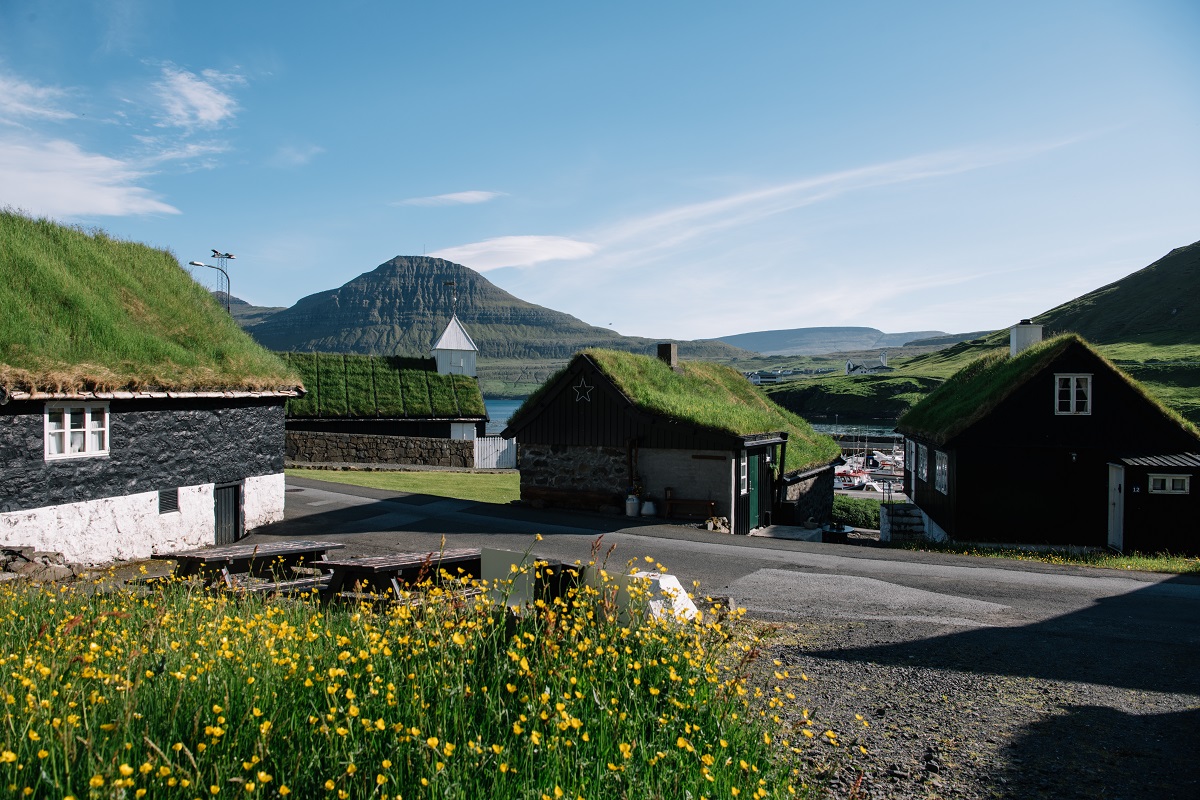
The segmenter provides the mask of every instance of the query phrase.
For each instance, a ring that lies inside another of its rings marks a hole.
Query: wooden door
[[[214,491],[216,533],[215,538],[215,545],[232,544],[242,537],[243,531],[242,502],[241,485],[235,484],[224,486],[217,486]]]
[[[1123,552],[1123,535],[1124,501],[1123,495],[1124,471],[1123,465],[1108,464],[1109,480],[1108,533],[1108,545],[1119,552]]]

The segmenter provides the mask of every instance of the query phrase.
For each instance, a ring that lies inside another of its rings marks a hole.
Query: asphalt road
[[[550,558],[587,561],[596,542],[613,569],[647,556],[667,566],[686,585],[699,580],[703,594],[729,596],[758,620],[783,622],[786,637],[772,648],[772,656],[815,678],[798,689],[799,701],[838,730],[854,730],[871,755],[829,772],[829,796],[867,798],[1123,798],[1200,797],[1200,581],[1196,578],[722,534],[640,519],[498,506],[289,478],[285,521],[247,538],[248,543],[283,536],[342,541],[347,556],[446,547],[477,546],[532,552]],[[870,714],[875,727],[860,728],[859,713]]]
[[[698,580],[704,593],[730,595],[758,617],[782,619],[828,618],[925,622],[959,628],[1045,624],[1074,614],[1072,625],[1085,625],[1097,635],[1117,639],[1169,641],[1187,647],[1200,647],[1200,581],[1172,576],[884,549],[720,534],[681,525],[665,525],[639,519],[490,505],[289,477],[285,521],[252,535],[247,542],[283,536],[326,539],[347,544],[347,555],[438,548],[444,536],[447,546],[490,547],[520,551],[530,548],[547,557],[586,561],[597,538],[613,567],[649,556],[687,584]],[[535,545],[533,534],[544,536]]]

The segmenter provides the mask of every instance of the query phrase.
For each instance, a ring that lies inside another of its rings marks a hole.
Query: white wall
[[[0,514],[0,546],[29,547],[48,552],[61,552],[68,562],[90,564],[149,558],[153,554],[192,549],[215,543],[214,484],[179,488],[179,511],[159,515],[157,491]],[[283,519],[285,491],[284,473],[246,478],[243,493],[245,526],[247,530]]]
[[[659,503],[665,499],[665,487],[672,487],[676,497],[684,499],[714,500],[717,504],[718,515],[733,518],[733,505],[737,464],[730,452],[653,449],[638,449],[638,471],[645,479],[645,491]],[[693,455],[720,457],[696,459]]]
[[[212,484],[179,488],[179,511],[160,515],[158,511],[158,491],[0,514],[0,545],[33,547],[41,551],[62,552],[67,562],[93,564],[117,560],[145,559],[156,552],[167,552],[211,545],[215,540],[215,516]]]
[[[268,524],[284,520],[285,486],[285,473],[278,473],[264,476],[249,477],[245,479],[243,491],[244,522],[246,531]]]

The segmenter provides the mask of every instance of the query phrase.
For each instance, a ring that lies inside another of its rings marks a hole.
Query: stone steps
[[[881,520],[881,525],[888,533],[889,540],[895,542],[902,542],[919,541],[926,538],[926,533],[923,516],[918,508],[910,503],[885,505],[881,507],[881,514],[887,521]]]

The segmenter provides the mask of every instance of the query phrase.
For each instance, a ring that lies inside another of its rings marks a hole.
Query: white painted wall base
[[[33,547],[39,550],[62,553],[67,562],[90,564],[147,558],[154,553],[193,548],[213,544],[215,540],[215,523],[213,484],[179,488],[179,511],[160,515],[158,511],[158,491],[0,514],[0,545]]]
[[[278,473],[264,476],[249,477],[245,479],[243,491],[244,519],[245,529],[249,531],[261,526],[283,520],[285,503],[285,473]]]
[[[945,530],[940,527],[925,511],[920,509],[925,528],[925,537],[929,540],[935,542],[943,542],[948,541],[949,537]]]
[[[0,546],[29,547],[48,552],[59,552],[71,563],[96,564],[119,560],[145,559],[153,554],[190,549],[215,544],[214,485],[210,484],[179,488],[179,511],[163,514],[158,511],[158,491],[0,514]],[[249,530],[284,518],[285,479],[283,473],[246,478],[243,493],[245,528]]]

